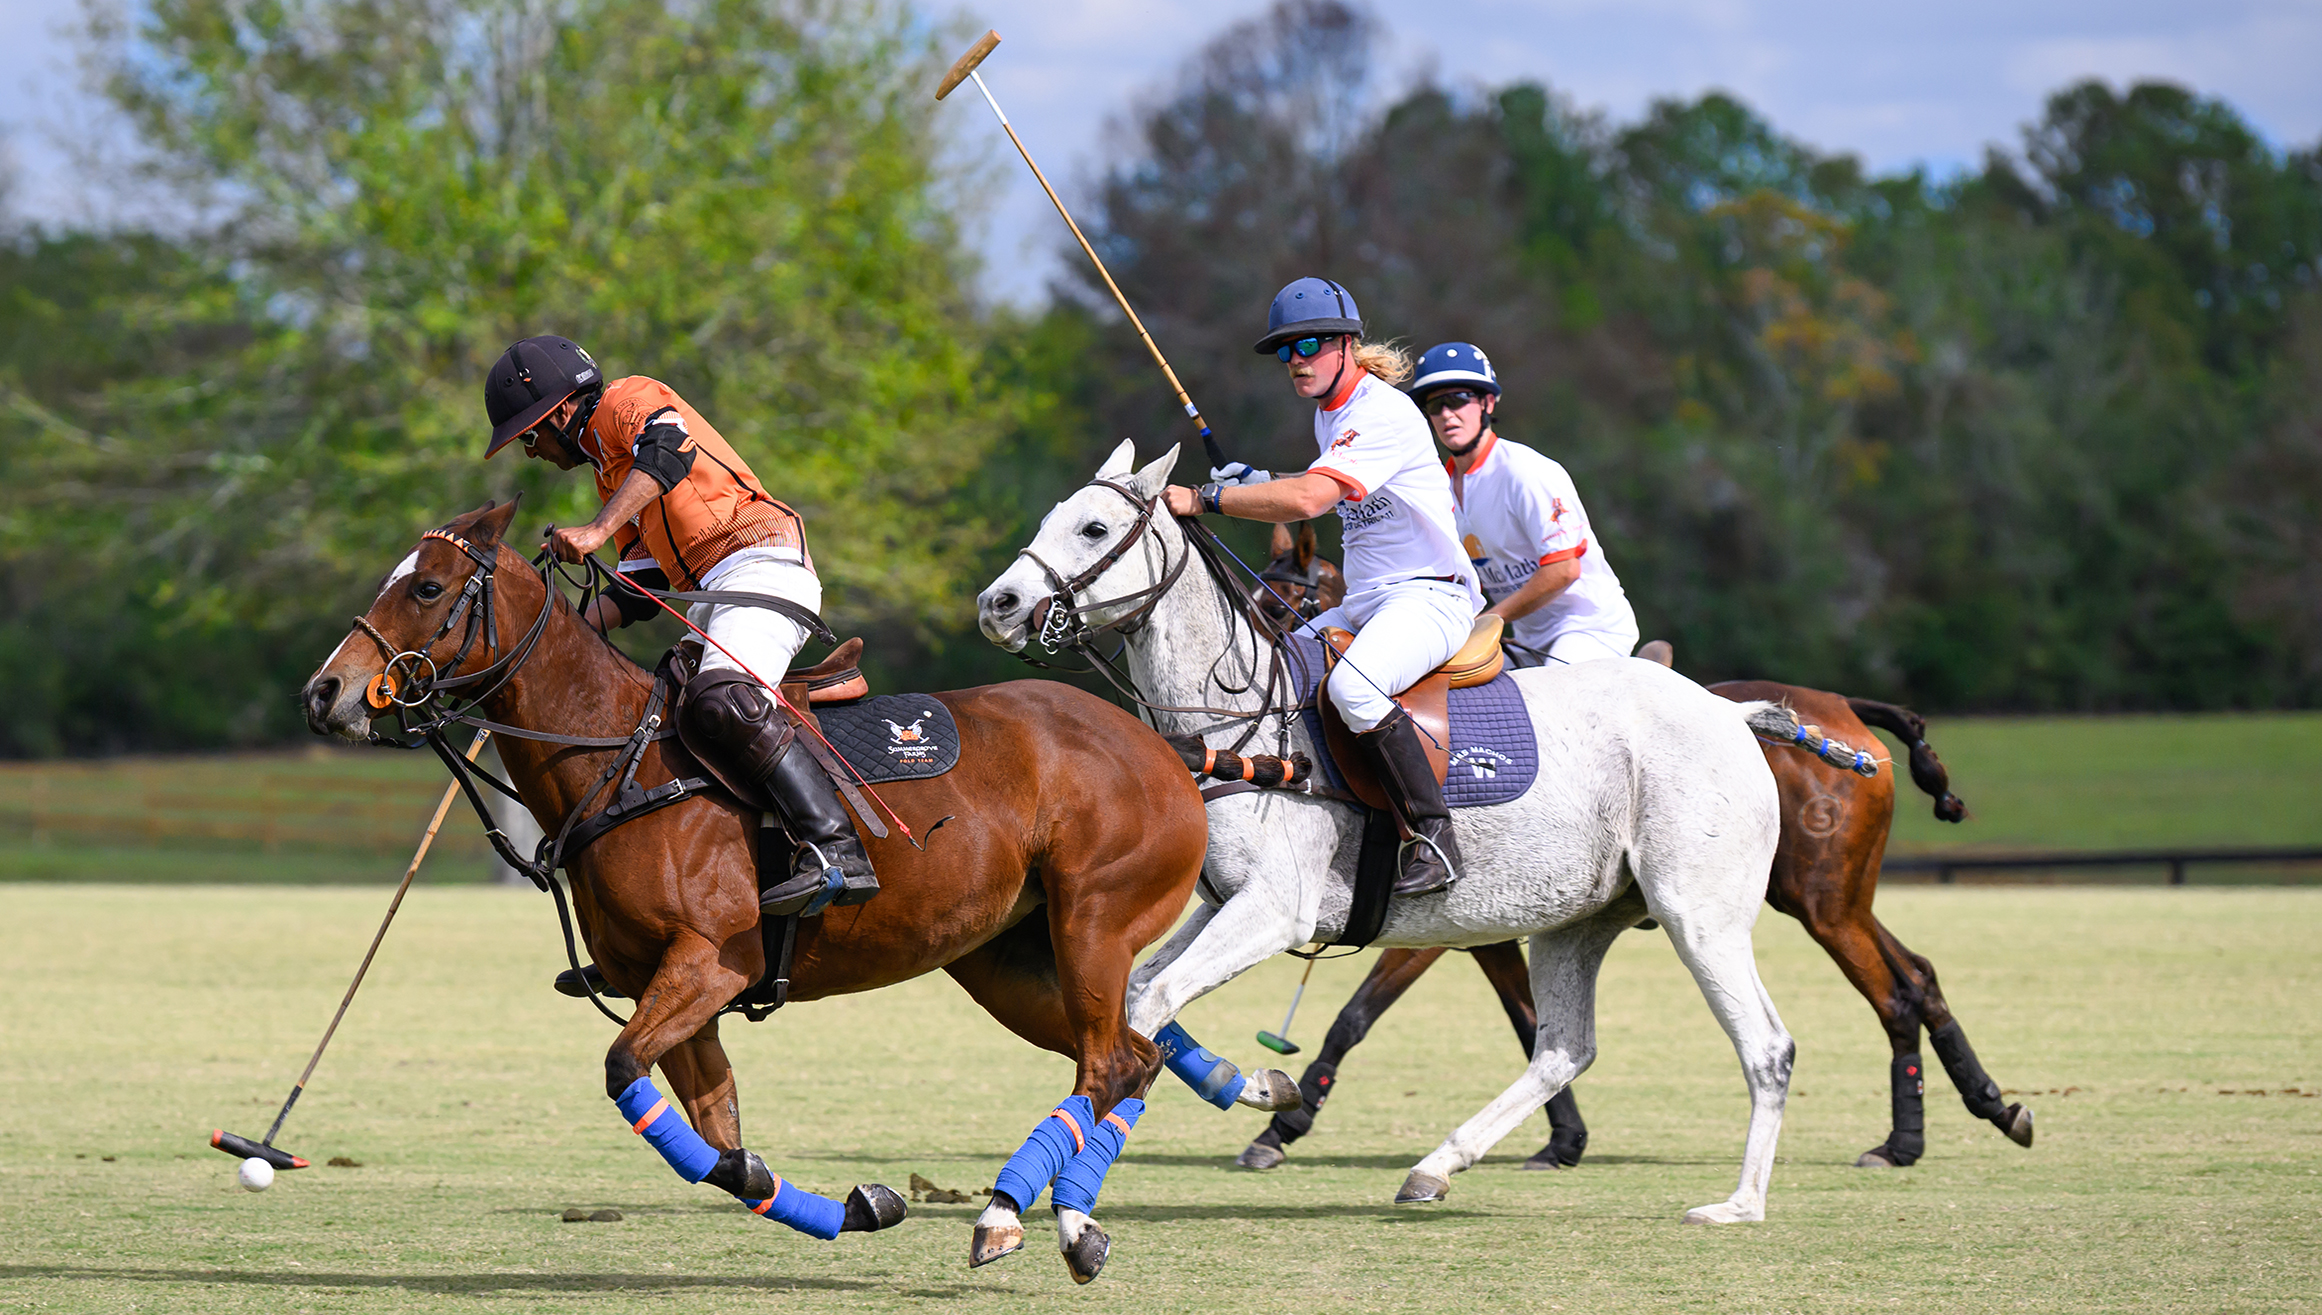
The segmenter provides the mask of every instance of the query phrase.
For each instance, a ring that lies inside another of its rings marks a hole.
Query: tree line
[[[195,217],[171,233],[15,228],[0,248],[0,682],[0,753],[32,755],[264,743],[299,733],[291,694],[416,533],[490,497],[526,496],[526,524],[590,514],[584,481],[481,456],[481,371],[515,336],[560,331],[621,373],[650,373],[683,391],[808,518],[834,623],[872,635],[883,680],[934,688],[1020,672],[973,633],[972,594],[1122,434],[1150,452],[1190,435],[1142,350],[1078,265],[1038,312],[981,307],[929,92],[957,36],[886,0],[591,0],[552,9],[502,0],[376,0],[292,8],[165,0],[90,35],[152,175]],[[1273,288],[1311,271],[1348,283],[1380,336],[1484,344],[1508,388],[1501,430],[1570,466],[1643,621],[1697,677],[1765,676],[1958,710],[2306,706],[2322,686],[2322,155],[2269,147],[2226,103],[2169,85],[2067,87],[2013,149],[1963,177],[1881,176],[1792,140],[1730,96],[1663,102],[1621,125],[1533,85],[1381,91],[1376,20],[1339,0],[1288,0],[1218,38],[1117,125],[1121,148],[1082,204],[1082,224],[1236,456],[1287,469],[1312,459],[1304,416],[1250,346]]]

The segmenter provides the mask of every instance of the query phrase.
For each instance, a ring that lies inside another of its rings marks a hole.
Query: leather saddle
[[[1446,780],[1448,768],[1448,690],[1483,685],[1500,676],[1506,660],[1501,644],[1505,622],[1497,614],[1477,616],[1468,639],[1450,659],[1394,698],[1416,725],[1439,786]],[[1327,682],[1336,671],[1337,660],[1354,638],[1353,632],[1333,627],[1323,629],[1326,674],[1315,694],[1329,752],[1351,793],[1373,809],[1388,809],[1388,798],[1356,740],[1328,696]]]
[[[858,666],[865,641],[856,636],[841,643],[823,660],[811,666],[787,670],[779,685],[780,696],[796,719],[819,730],[820,724],[812,710],[813,706],[852,702],[869,696],[868,681]],[[816,733],[799,737],[809,754],[817,761],[866,830],[875,838],[886,838],[887,830],[853,784],[852,776]],[[688,639],[673,647],[666,661],[680,686],[691,681],[699,669],[703,649],[699,641]],[[769,802],[752,789],[728,780],[704,763],[701,770],[718,780],[748,808],[770,813]],[[683,747],[673,738],[665,745]]]

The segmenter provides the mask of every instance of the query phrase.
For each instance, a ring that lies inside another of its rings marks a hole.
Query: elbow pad
[[[682,419],[674,409],[665,408],[650,419],[633,446],[633,467],[648,473],[666,493],[688,476],[697,454],[686,446],[690,438]]]

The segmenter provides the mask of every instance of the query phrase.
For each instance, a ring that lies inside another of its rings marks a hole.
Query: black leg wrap
[[[716,1165],[702,1181],[739,1198],[761,1200],[775,1195],[779,1185],[776,1178],[758,1156],[743,1147],[721,1152]]]
[[[1295,1141],[1308,1133],[1335,1083],[1336,1065],[1318,1060],[1307,1067],[1299,1081],[1301,1105],[1298,1109],[1276,1113],[1270,1122],[1269,1131],[1277,1136],[1279,1145]]]
[[[1571,1088],[1567,1086],[1550,1099],[1545,1108],[1552,1130],[1550,1141],[1544,1149],[1557,1165],[1568,1168],[1576,1166],[1582,1158],[1588,1141],[1588,1131],[1582,1118]]]
[[[1895,1057],[1890,1065],[1892,1129],[1880,1152],[1884,1158],[1897,1167],[1908,1167],[1925,1153],[1923,1090],[1924,1086],[1923,1064],[1920,1054],[1911,1053]]]
[[[1929,1033],[1929,1039],[1952,1082],[1959,1091],[1969,1112],[1979,1118],[1999,1122],[2009,1109],[1996,1083],[1984,1070],[1958,1022],[1954,1020]]]

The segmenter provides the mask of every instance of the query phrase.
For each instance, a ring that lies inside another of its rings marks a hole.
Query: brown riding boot
[[[1391,891],[1394,896],[1421,896],[1446,889],[1458,880],[1461,860],[1448,809],[1418,729],[1400,706],[1372,730],[1357,735],[1403,829],[1409,834],[1402,853],[1402,873]]]
[[[880,889],[867,854],[828,777],[795,740],[797,730],[753,678],[744,673],[720,669],[696,677],[685,690],[678,726],[684,745],[747,804],[772,808],[796,846],[789,878],[761,891],[761,911],[769,916],[815,915],[831,904],[846,906],[866,902]]]

